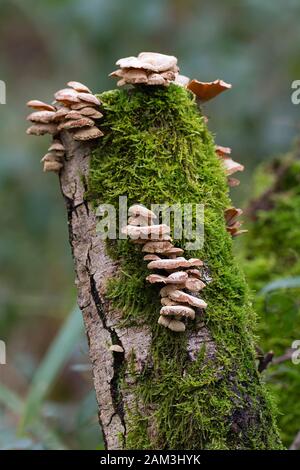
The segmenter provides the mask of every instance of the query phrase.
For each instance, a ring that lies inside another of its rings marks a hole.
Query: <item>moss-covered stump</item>
[[[117,275],[111,275],[107,284],[105,295],[115,308],[122,312],[117,328],[127,331],[149,331],[150,345],[138,367],[134,342],[140,340],[132,334],[129,350],[118,357],[118,374],[114,375],[114,397],[116,410],[122,409],[124,432],[119,437],[120,447],[140,449],[277,449],[281,447],[268,394],[256,370],[252,331],[256,320],[249,301],[247,285],[232,253],[232,240],[225,227],[224,210],[231,205],[224,171],[216,154],[214,141],[190,92],[179,86],[173,85],[166,88],[142,87],[124,91],[114,90],[100,95],[105,115],[100,125],[105,135],[93,153],[84,183],[86,189],[85,200],[94,210],[100,203],[113,203],[117,208],[119,196],[128,196],[128,204],[139,203],[149,206],[154,203],[200,203],[205,205],[205,240],[203,248],[189,255],[203,259],[211,280],[201,295],[209,306],[194,322],[189,322],[186,333],[174,333],[157,324],[160,308],[158,287],[146,283],[147,269],[139,247],[125,240],[106,241],[106,255],[118,265]],[[100,408],[106,406],[99,396]],[[176,244],[184,247],[184,239]],[[130,393],[130,400],[123,400]],[[93,287],[97,291],[97,281]]]
[[[300,218],[300,163],[299,142],[297,148],[287,155],[281,158],[277,158],[270,163],[259,166],[254,181],[254,192],[256,197],[249,206],[248,213],[251,222],[246,224],[250,234],[242,240],[241,253],[246,274],[251,288],[258,294],[255,301],[255,308],[260,317],[258,332],[262,348],[266,351],[273,350],[275,357],[265,373],[266,378],[274,393],[280,413],[279,418],[279,425],[283,442],[289,446],[300,429],[300,413],[299,398],[300,382],[299,365],[292,363],[290,355],[284,357],[291,347],[293,341],[300,339],[300,291],[299,282],[293,285],[293,280],[300,277],[300,240],[299,236]],[[260,291],[274,281],[281,281],[277,287],[265,293]]]

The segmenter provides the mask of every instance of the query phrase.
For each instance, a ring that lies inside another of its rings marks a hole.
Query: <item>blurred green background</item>
[[[113,87],[116,83],[107,77],[118,58],[148,50],[177,55],[182,74],[205,81],[221,78],[233,84],[233,89],[205,106],[210,129],[216,134],[217,144],[233,147],[233,157],[246,166],[241,185],[232,191],[233,201],[241,207],[250,196],[250,177],[258,163],[286,150],[299,132],[299,108],[291,103],[291,81],[300,78],[300,4],[298,0],[150,0],[50,0],[42,1],[0,0],[0,79],[7,83],[7,105],[0,105],[1,126],[0,189],[1,212],[0,253],[0,338],[7,342],[7,366],[0,366],[0,448],[101,448],[102,443],[97,418],[86,346],[79,313],[75,308],[76,296],[64,207],[56,175],[43,174],[39,161],[45,152],[50,138],[35,139],[26,136],[26,101],[35,98],[51,102],[54,92],[69,80],[77,80],[85,83],[96,93]]]

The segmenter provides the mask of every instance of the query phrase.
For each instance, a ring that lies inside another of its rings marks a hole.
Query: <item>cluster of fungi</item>
[[[160,310],[159,324],[176,332],[180,332],[185,331],[185,324],[182,319],[195,319],[196,309],[204,309],[207,305],[202,299],[198,297],[198,293],[205,287],[202,277],[201,269],[203,262],[199,259],[195,258],[187,259],[183,256],[184,250],[173,245],[170,233],[171,229],[168,225],[155,223],[157,219],[156,214],[142,205],[134,205],[129,208],[128,225],[122,229],[122,233],[127,235],[133,243],[142,245],[141,251],[144,255],[143,259],[148,262],[147,268],[157,272],[147,276],[146,280],[152,284],[162,284],[163,286],[160,291],[161,301],[162,306]]]
[[[65,149],[60,137],[60,133],[66,130],[72,133],[72,136],[75,141],[89,141],[94,140],[103,135],[102,131],[97,127],[95,122],[103,116],[99,109],[101,103],[95,95],[93,95],[89,88],[81,83],[74,81],[70,81],[67,88],[57,91],[54,96],[55,100],[51,105],[38,100],[32,100],[27,103],[27,106],[35,110],[27,118],[32,124],[27,130],[27,134],[41,136],[39,135],[49,134],[53,136],[53,141],[48,149],[48,153],[41,159],[44,165],[44,171],[51,171],[58,172],[63,168],[63,164],[65,153]]]
[[[170,226],[152,223],[156,220],[155,214],[143,206],[135,205],[130,208],[128,224],[124,230],[134,243],[141,244],[145,261],[149,261],[148,268],[157,272],[146,277],[151,284],[160,283],[164,285],[160,291],[162,305],[158,323],[174,331],[180,332],[185,330],[184,318],[195,319],[195,309],[205,309],[206,303],[196,295],[205,287],[201,273],[202,261],[198,259],[186,259],[182,257],[183,249],[173,246],[170,234]],[[60,137],[62,131],[68,131],[76,142],[94,141],[104,135],[97,125],[97,121],[103,116],[101,112],[101,103],[88,87],[76,81],[70,81],[67,88],[60,90],[54,95],[55,101],[50,105],[38,100],[31,100],[26,104],[35,110],[26,118],[33,123],[26,132],[31,135],[40,135],[49,134],[53,136],[53,141],[42,161],[44,165],[44,171],[59,172],[63,167],[65,149]],[[117,86],[131,85],[138,86],[161,86],[166,87],[172,84],[183,87],[194,94],[199,105],[215,97],[232,86],[221,80],[203,82],[180,75],[176,57],[152,52],[144,52],[135,57],[131,56],[119,60],[115,63],[119,68],[109,75],[118,79]],[[231,158],[231,148],[216,145],[216,154],[221,161],[227,176],[229,186],[238,186],[239,180],[231,176],[245,167]],[[234,237],[246,231],[240,229],[242,223],[236,219],[243,213],[241,209],[231,207],[225,210],[226,230]]]

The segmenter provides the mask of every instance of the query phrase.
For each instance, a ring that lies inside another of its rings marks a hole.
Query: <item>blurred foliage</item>
[[[257,294],[255,301],[256,312],[261,316],[259,327],[260,344],[265,351],[273,350],[275,354],[274,364],[271,364],[264,374],[275,394],[280,412],[279,425],[284,443],[289,446],[300,428],[300,407],[299,402],[300,380],[299,365],[292,363],[290,355],[293,341],[300,340],[300,179],[300,151],[298,142],[294,151],[283,157],[275,159],[271,164],[264,164],[256,170],[256,191],[257,195],[256,210],[251,214],[256,217],[254,221],[248,223],[249,233],[244,239],[242,245],[242,253],[246,275],[251,287]],[[277,358],[287,354],[286,360],[277,362]],[[251,203],[250,210],[255,206]]]
[[[42,174],[39,160],[47,150],[48,137],[37,139],[25,136],[27,110],[24,103],[33,97],[51,101],[53,93],[70,79],[86,82],[95,92],[116,86],[107,76],[119,57],[133,55],[142,50],[151,50],[178,55],[182,73],[203,80],[221,78],[234,84],[233,90],[208,104],[205,111],[210,119],[210,128],[217,133],[217,143],[234,147],[233,155],[247,167],[240,189],[233,190],[233,198],[238,201],[246,196],[249,189],[249,173],[264,157],[285,149],[298,131],[298,108],[290,103],[291,82],[300,77],[300,31],[298,25],[300,3],[296,0],[226,0],[199,0],[85,0],[44,0],[39,2],[16,0],[1,0],[0,35],[1,59],[0,78],[7,84],[7,105],[0,105],[1,120],[0,197],[2,209],[0,213],[1,232],[0,253],[0,338],[7,342],[8,364],[0,367],[0,381],[23,400],[27,395],[34,372],[59,329],[64,318],[72,308],[75,299],[74,278],[63,204],[56,175]],[[70,371],[66,368],[53,386],[51,403],[59,408],[59,416],[72,416],[75,412],[85,414],[86,394],[92,387],[90,374],[83,380],[69,380]],[[83,436],[64,418],[64,432],[73,434],[68,446],[83,447],[94,440]],[[1,411],[1,430],[5,419],[11,421],[11,439],[16,425],[9,413]],[[21,448],[30,445],[26,440],[18,443]]]

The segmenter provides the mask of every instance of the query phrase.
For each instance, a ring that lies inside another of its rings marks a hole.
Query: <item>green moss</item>
[[[191,94],[181,87],[171,86],[165,89],[154,87],[142,88],[129,91],[110,91],[101,95],[105,111],[103,127],[105,135],[92,155],[87,196],[96,206],[100,203],[114,203],[117,207],[119,195],[128,195],[128,204],[141,203],[147,206],[153,203],[201,203],[205,205],[205,241],[203,249],[189,253],[204,260],[209,269],[213,280],[202,293],[208,304],[204,317],[188,324],[188,331],[199,329],[199,322],[205,321],[217,350],[213,360],[204,347],[194,362],[186,354],[187,334],[176,334],[158,325],[159,307],[159,288],[146,283],[147,270],[138,247],[127,241],[108,242],[109,254],[121,261],[121,277],[111,282],[109,291],[111,298],[124,310],[124,321],[129,324],[140,323],[149,325],[152,331],[152,363],[145,366],[143,373],[136,376],[137,383],[135,393],[152,412],[147,416],[141,415],[135,410],[131,410],[132,417],[126,444],[128,448],[209,449],[274,449],[280,447],[268,396],[256,372],[251,333],[255,319],[249,301],[245,280],[232,254],[232,240],[226,231],[223,212],[230,204],[225,174],[215,153],[213,138],[209,132]],[[154,423],[159,431],[157,441],[149,439],[149,423]],[[184,239],[177,245],[184,246]]]
[[[247,277],[252,288],[257,293],[271,281],[292,277],[300,275],[300,239],[299,235],[300,219],[300,163],[299,156],[295,151],[283,158],[277,159],[270,164],[259,167],[255,180],[254,187],[260,187],[260,195],[272,187],[276,181],[275,191],[270,192],[271,209],[261,210],[257,213],[257,221],[246,223],[250,233],[244,238],[241,253]],[[273,350],[276,356],[282,355],[291,345],[293,341],[300,338],[300,288],[280,288],[264,295],[260,294],[256,296],[255,307],[261,318],[258,331],[264,351]],[[276,398],[280,412],[279,425],[283,442],[287,445],[291,443],[299,429],[300,414],[299,397],[300,381],[299,366],[295,365],[289,360],[279,366],[270,366],[265,374]],[[263,174],[269,174],[268,180],[262,186]],[[284,174],[278,178],[277,174],[281,174],[284,167]]]

